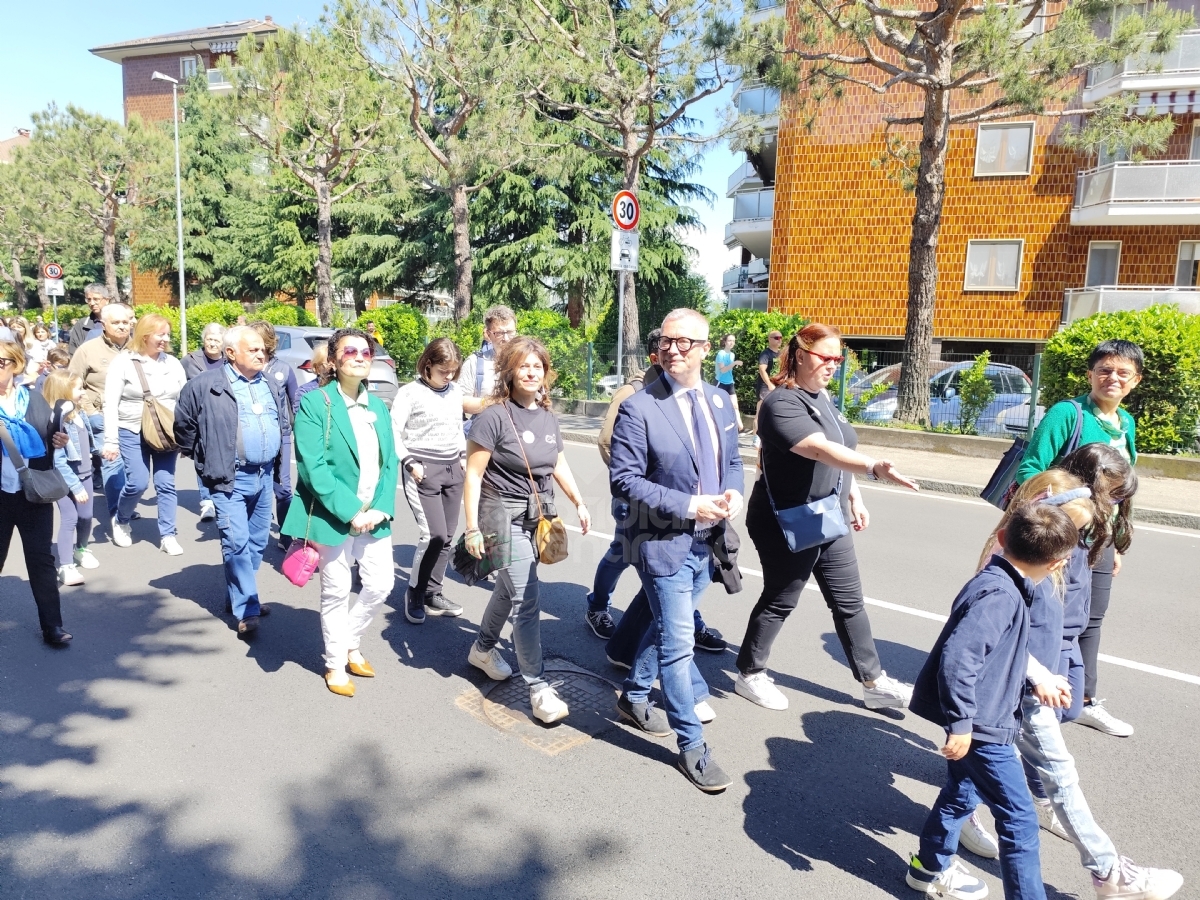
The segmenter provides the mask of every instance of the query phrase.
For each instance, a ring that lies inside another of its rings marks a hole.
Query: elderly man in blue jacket
[[[225,365],[196,376],[182,389],[175,411],[174,433],[181,452],[194,460],[199,479],[209,488],[217,510],[227,588],[226,612],[237,616],[239,637],[248,637],[258,629],[259,617],[270,613],[269,607],[260,603],[255,576],[269,537],[275,468],[279,463],[286,422],[290,409],[282,385],[261,375],[267,359],[262,337],[250,326],[235,326],[224,333]]]
[[[631,510],[625,524],[629,557],[641,577],[655,621],[643,642],[617,705],[622,716],[650,734],[677,734],[680,768],[697,787],[709,793],[724,790],[732,781],[711,757],[696,711],[690,670],[694,644],[694,608],[712,580],[713,560],[707,538],[716,523],[735,517],[742,507],[743,471],[737,440],[737,419],[728,395],[701,380],[701,365],[710,348],[707,320],[695,310],[675,309],[664,318],[657,354],[665,375],[622,403],[613,431],[610,472],[612,494],[628,501]],[[666,717],[648,699],[655,676],[660,678]]]

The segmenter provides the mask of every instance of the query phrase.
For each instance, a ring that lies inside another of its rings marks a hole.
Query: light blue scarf
[[[40,435],[24,418],[29,406],[30,397],[28,388],[21,386],[16,388],[15,412],[11,417],[6,410],[0,407],[0,420],[8,431],[18,451],[27,460],[44,457],[47,449]],[[4,455],[8,455],[7,449],[0,445]]]

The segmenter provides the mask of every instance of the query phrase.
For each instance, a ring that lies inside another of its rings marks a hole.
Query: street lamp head
[[[164,81],[178,86],[178,80],[156,70],[151,77],[151,81]]]

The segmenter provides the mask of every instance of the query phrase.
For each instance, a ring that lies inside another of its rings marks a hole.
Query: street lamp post
[[[177,232],[177,258],[180,324],[180,356],[187,354],[187,329],[184,260],[181,188],[178,101],[178,80],[155,70],[150,80],[169,82],[172,86],[175,163],[176,206]]]

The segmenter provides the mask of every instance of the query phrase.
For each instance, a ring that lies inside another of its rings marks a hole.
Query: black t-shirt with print
[[[526,409],[509,400],[502,404],[490,405],[474,418],[468,439],[493,453],[482,480],[507,497],[528,497],[531,492],[525,461],[526,457],[539,492],[553,498],[552,474],[563,445],[557,417],[550,411],[542,408]],[[521,444],[516,443],[518,433],[521,437]]]
[[[778,509],[791,508],[829,496],[837,486],[840,470],[790,452],[793,446],[813,434],[822,431],[828,440],[853,449],[857,448],[857,433],[838,411],[825,390],[815,394],[796,388],[779,387],[763,401],[758,420],[758,434],[762,443],[762,458],[772,496]],[[841,495],[845,506],[852,477],[850,473],[845,473],[842,480]]]

